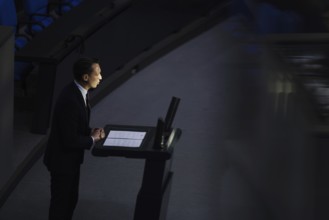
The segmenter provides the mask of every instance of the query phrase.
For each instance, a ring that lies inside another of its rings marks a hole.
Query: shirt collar
[[[85,101],[86,97],[86,96],[88,92],[88,90],[87,90],[81,86],[78,82],[74,80],[75,85],[76,84],[80,91]]]

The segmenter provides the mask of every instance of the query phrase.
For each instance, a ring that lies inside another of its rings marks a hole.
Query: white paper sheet
[[[144,138],[146,134],[146,132],[127,131],[123,131],[111,130],[107,138],[112,138],[129,139],[137,139],[139,140]]]
[[[146,134],[146,132],[127,131],[123,131],[111,130],[108,135],[103,145],[106,146],[110,146],[129,147],[140,147],[141,144]]]
[[[104,146],[111,146],[128,147],[140,147],[142,140],[137,140],[121,139],[106,139],[104,143]]]

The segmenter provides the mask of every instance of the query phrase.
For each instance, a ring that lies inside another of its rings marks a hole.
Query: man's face
[[[93,72],[88,75],[88,81],[87,85],[88,89],[92,88],[96,88],[102,79],[101,73],[101,69],[99,64],[95,63],[93,65],[92,64]]]

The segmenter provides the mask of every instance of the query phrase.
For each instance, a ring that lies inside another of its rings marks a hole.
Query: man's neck
[[[84,87],[83,83],[79,82],[75,80],[76,81],[74,81],[76,85],[77,85],[80,90],[85,90],[83,91],[88,92],[89,89],[85,86]]]
[[[76,81],[75,79],[75,83],[79,86],[87,91],[90,89],[86,84],[86,83],[80,81]]]

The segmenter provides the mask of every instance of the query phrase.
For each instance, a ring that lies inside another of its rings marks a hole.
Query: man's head
[[[74,79],[79,83],[86,89],[88,90],[91,88],[96,88],[102,79],[101,72],[101,70],[98,59],[88,58],[80,58],[74,63],[73,68]]]

